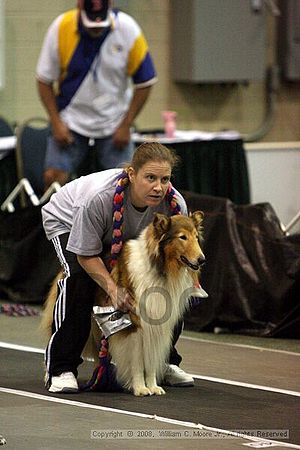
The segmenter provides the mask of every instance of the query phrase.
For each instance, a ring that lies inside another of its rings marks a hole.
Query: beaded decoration
[[[124,234],[122,232],[123,224],[124,202],[125,190],[129,183],[129,179],[128,174],[125,169],[119,176],[117,180],[117,185],[115,193],[113,199],[113,228],[111,248],[111,261],[110,263],[112,268],[116,264],[118,256],[121,251],[123,243],[122,239]],[[172,215],[181,214],[181,209],[179,204],[178,204],[174,188],[170,182],[165,198],[171,209]]]
[[[85,391],[115,392],[122,391],[122,386],[117,382],[116,373],[116,369],[115,365],[111,363],[111,358],[108,350],[109,344],[107,340],[103,337],[101,340],[101,345],[99,353],[99,362],[92,375],[91,379],[84,385],[80,386],[80,390]]]

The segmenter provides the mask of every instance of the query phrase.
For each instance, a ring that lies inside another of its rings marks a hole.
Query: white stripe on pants
[[[61,326],[62,323],[65,318],[66,310],[66,285],[67,279],[70,275],[70,271],[69,266],[67,262],[63,253],[59,237],[59,235],[51,240],[53,244],[59,260],[64,272],[64,278],[58,281],[57,286],[58,292],[57,299],[55,305],[53,319],[55,327],[55,331],[52,335],[47,346],[45,354],[45,364],[46,368],[45,383],[47,384],[49,380],[49,373],[51,357],[51,348],[54,337],[57,332]]]

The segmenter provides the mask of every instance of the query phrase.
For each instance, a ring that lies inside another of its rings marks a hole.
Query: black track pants
[[[69,252],[65,249],[68,238],[68,233],[57,237],[52,240],[59,259],[63,269],[65,278],[58,282],[57,297],[53,318],[52,329],[52,335],[48,344],[45,357],[46,367],[49,376],[58,375],[64,372],[72,371],[77,377],[77,367],[82,361],[81,354],[90,333],[91,319],[91,315],[94,299],[95,292],[97,285],[81,267],[77,261],[77,256],[73,253]]]

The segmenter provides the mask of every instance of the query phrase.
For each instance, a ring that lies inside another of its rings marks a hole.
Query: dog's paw
[[[152,395],[152,392],[145,386],[138,386],[133,388],[133,394],[136,396],[147,396]]]
[[[158,395],[162,395],[166,394],[165,390],[162,387],[158,386],[152,386],[154,387],[149,387],[149,389],[151,393],[151,394]]]

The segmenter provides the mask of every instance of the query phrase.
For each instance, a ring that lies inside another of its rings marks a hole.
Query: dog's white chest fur
[[[142,327],[149,325],[157,325],[172,327],[184,311],[186,307],[190,289],[192,286],[192,280],[189,271],[183,266],[180,270],[180,276],[176,277],[166,276],[157,272],[157,268],[152,264],[147,247],[147,243],[145,233],[138,240],[134,240],[129,243],[129,258],[128,265],[131,281],[134,287],[135,298],[142,323]]]

